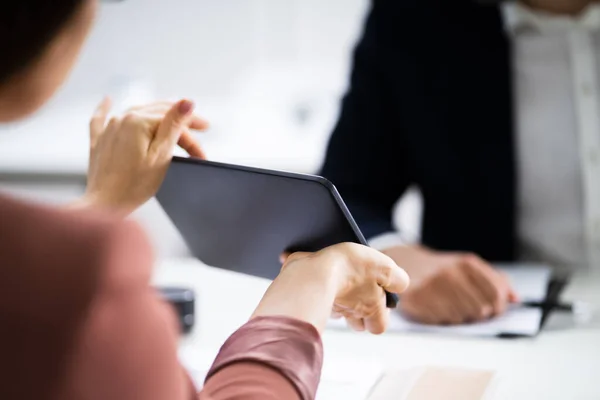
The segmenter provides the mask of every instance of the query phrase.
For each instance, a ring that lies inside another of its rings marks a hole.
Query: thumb
[[[180,137],[191,122],[193,118],[194,103],[189,100],[181,100],[173,105],[169,111],[165,115],[161,122],[150,146],[152,150],[159,151],[172,152]]]

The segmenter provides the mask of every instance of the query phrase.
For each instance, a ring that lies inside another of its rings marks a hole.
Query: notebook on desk
[[[540,331],[543,313],[542,309],[514,306],[503,315],[488,321],[456,326],[433,326],[416,323],[405,318],[398,312],[392,312],[388,332],[426,332],[450,335],[494,337],[503,336],[507,337],[520,336],[535,336]],[[522,265],[498,265],[497,267],[507,274],[515,290],[519,295],[522,301],[526,302],[541,301],[545,300],[547,288],[551,278],[551,269],[545,266],[520,264]],[[341,320],[331,320],[328,326],[334,329],[347,329],[345,321]]]

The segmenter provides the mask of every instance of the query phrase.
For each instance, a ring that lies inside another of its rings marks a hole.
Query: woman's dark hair
[[[0,0],[0,86],[17,73],[30,65],[38,58],[64,25],[68,23],[85,0]]]

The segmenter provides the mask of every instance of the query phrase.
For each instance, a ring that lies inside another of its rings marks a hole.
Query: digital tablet
[[[338,243],[351,242],[367,245],[366,241],[333,184],[324,178],[317,176],[277,171],[220,163],[190,158],[174,157],[161,187],[156,197],[194,255],[207,265],[273,280],[281,270],[280,255],[285,252],[306,251],[313,252]],[[388,293],[388,306],[395,306],[397,297]]]

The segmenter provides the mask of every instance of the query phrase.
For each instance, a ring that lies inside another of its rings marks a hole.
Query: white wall
[[[123,80],[134,79],[146,85],[153,98],[189,96],[197,101],[199,110],[211,120],[214,130],[203,138],[211,158],[279,168],[310,171],[316,168],[325,141],[337,114],[337,104],[346,86],[350,53],[360,32],[368,0],[130,0],[120,4],[104,5],[97,25],[79,66],[62,96],[66,99],[77,98],[84,91],[93,95],[103,90],[114,91]],[[309,116],[303,124],[297,123],[300,114]]]
[[[159,95],[196,95],[212,97],[235,94],[236,86],[250,69],[283,63],[295,70],[305,64],[327,64],[341,73],[339,82],[346,82],[344,73],[348,54],[360,29],[369,0],[127,0],[117,4],[103,4],[99,19],[80,64],[71,81],[71,86],[80,94],[82,89],[94,89],[120,75],[139,74],[153,78]]]
[[[32,120],[1,129],[11,135],[0,135],[0,170],[25,169],[84,171],[87,160],[86,137],[88,116],[105,93],[115,97],[118,111],[136,103],[158,98],[189,97],[197,101],[198,110],[212,122],[212,130],[201,138],[212,159],[311,172],[317,168],[326,139],[336,118],[339,100],[345,89],[348,75],[350,53],[360,32],[370,0],[126,0],[122,3],[102,3],[97,23],[70,80],[56,98]],[[31,150],[31,141],[40,144]]]

